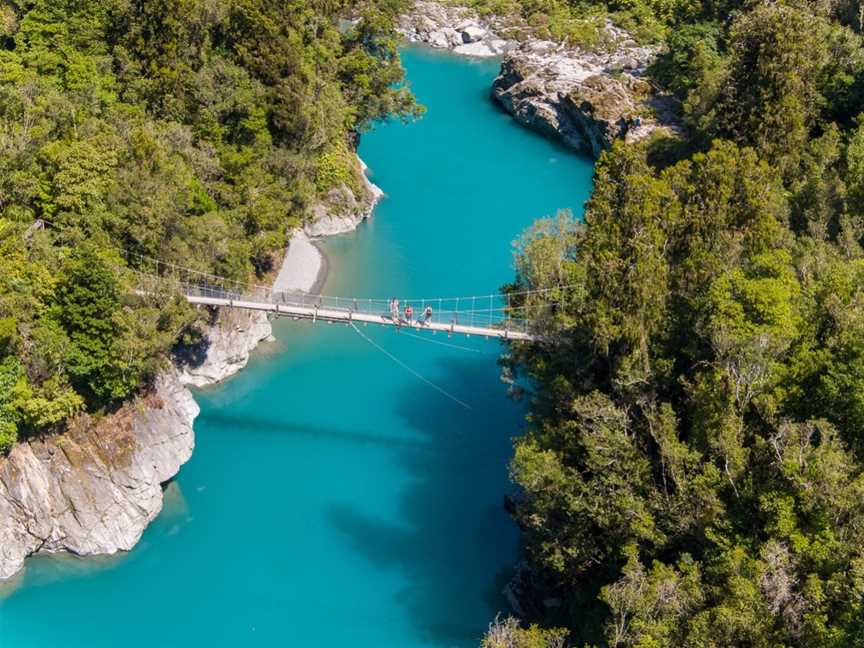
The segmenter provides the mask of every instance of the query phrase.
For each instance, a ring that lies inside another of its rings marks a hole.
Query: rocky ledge
[[[151,393],[125,405],[120,411],[97,422],[81,416],[66,434],[18,444],[5,459],[0,460],[0,579],[9,578],[20,569],[26,557],[34,553],[67,551],[80,555],[108,554],[131,549],[138,541],[147,525],[155,518],[162,506],[162,484],[171,479],[189,458],[194,447],[193,422],[199,410],[189,391],[181,384],[176,372],[167,372],[158,379]]]
[[[492,95],[518,122],[561,141],[571,148],[596,157],[618,137],[632,143],[659,131],[674,135],[678,130],[670,98],[658,93],[644,77],[645,71],[657,54],[657,48],[639,45],[628,32],[607,21],[602,28],[596,52],[536,38],[533,28],[517,17],[480,16],[473,9],[427,0],[418,0],[399,22],[399,30],[406,40],[471,56],[503,56],[500,74],[493,84]]]
[[[678,131],[669,98],[658,94],[642,76],[656,55],[657,49],[638,45],[627,32],[607,23],[605,27],[607,52],[589,52],[576,48],[568,48],[549,41],[534,41],[523,44],[503,59],[500,74],[493,84],[492,95],[519,122],[540,132],[558,139],[571,148],[596,157],[617,138],[630,142],[638,141],[658,131],[672,134]]]
[[[427,0],[418,0],[409,12],[400,17],[398,30],[408,42],[421,43],[438,49],[448,49],[462,55],[482,57],[498,56],[514,49],[519,45],[516,41],[503,35],[511,32],[513,28],[504,18],[496,17],[483,18],[470,8],[442,4]]]
[[[306,235],[312,239],[350,232],[356,229],[360,223],[370,217],[377,203],[383,196],[383,191],[367,178],[367,167],[363,161],[357,158],[360,168],[360,176],[362,183],[359,196],[343,182],[329,191],[322,201],[312,207],[312,217],[304,229]]]
[[[203,343],[181,357],[175,358],[179,379],[182,384],[197,387],[207,386],[221,381],[245,367],[252,352],[260,342],[271,339],[272,327],[266,313],[224,309],[215,313]]]

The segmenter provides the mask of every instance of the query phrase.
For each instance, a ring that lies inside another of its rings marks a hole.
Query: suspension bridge
[[[531,322],[540,309],[549,309],[549,291],[529,291],[464,297],[399,299],[397,308],[393,299],[337,297],[293,291],[279,291],[267,286],[243,283],[148,258],[153,271],[131,270],[137,277],[136,293],[142,295],[181,294],[190,304],[265,312],[278,317],[358,326],[376,325],[448,334],[458,334],[515,341],[533,342],[541,339],[531,328]],[[407,315],[409,305],[411,314]]]
[[[342,323],[354,327],[368,324],[464,335],[515,341],[534,342],[542,339],[533,325],[563,302],[574,286],[568,286],[463,297],[398,299],[398,309],[394,309],[394,299],[339,297],[295,291],[282,291],[266,286],[238,281],[145,256],[123,249],[129,266],[115,268],[119,273],[132,273],[137,279],[136,295],[149,297],[181,294],[190,304],[197,305],[267,312],[275,316],[315,322]],[[44,219],[37,219],[24,234],[25,240],[47,225],[63,230],[61,226]]]

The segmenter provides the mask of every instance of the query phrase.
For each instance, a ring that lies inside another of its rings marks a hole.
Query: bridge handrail
[[[186,281],[176,277],[158,277],[138,271],[133,271],[145,282],[150,282],[160,286],[168,286],[186,296],[269,305],[281,305],[298,308],[312,308],[381,317],[384,321],[391,319],[390,300],[371,298],[350,298],[311,294],[300,291],[276,291],[266,286],[237,284],[238,291],[202,281]],[[531,315],[537,316],[538,309],[548,308],[550,304],[532,305],[514,305],[507,294],[478,297],[439,298],[410,300],[400,299],[400,317],[404,317],[404,307],[410,304],[414,309],[413,319],[418,320],[422,318],[426,306],[431,306],[433,321],[482,328],[529,333]]]

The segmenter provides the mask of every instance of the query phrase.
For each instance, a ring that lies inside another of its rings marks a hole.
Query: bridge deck
[[[405,322],[394,322],[389,315],[358,312],[347,309],[328,308],[286,303],[275,303],[193,295],[186,294],[186,299],[193,304],[227,307],[270,312],[279,315],[316,321],[320,320],[329,322],[354,323],[369,323],[390,326],[408,326]],[[506,329],[467,325],[456,322],[437,322],[433,320],[426,324],[412,323],[411,327],[420,330],[428,330],[513,340],[534,341],[537,337],[529,333]]]

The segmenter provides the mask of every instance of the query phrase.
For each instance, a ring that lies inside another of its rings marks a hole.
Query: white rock
[[[496,56],[500,53],[495,50],[491,44],[485,41],[480,41],[458,46],[453,49],[454,53],[465,56],[479,57],[492,57]]]
[[[447,41],[447,47],[452,49],[463,44],[464,40],[462,34],[454,28],[450,27],[446,27],[441,31],[446,35]]]
[[[233,375],[245,367],[249,360],[250,355],[259,343],[271,337],[272,327],[265,311],[245,311],[221,309],[216,325],[212,326],[207,333],[206,356],[201,363],[184,363],[179,370],[180,381],[186,385],[201,387],[219,382]]]
[[[480,17],[473,9],[426,0],[417,0],[410,11],[399,17],[397,30],[410,42],[423,43],[435,48],[450,49],[459,54],[470,56],[494,56],[518,47],[517,41],[502,38],[499,34],[507,28],[505,19],[498,17]],[[491,42],[495,43],[484,47],[472,46],[479,42]]]
[[[503,60],[500,73],[493,85],[493,95],[517,121],[560,140],[572,148],[596,156],[617,138],[633,141],[646,137],[659,129],[670,134],[680,132],[673,110],[657,110],[667,98],[653,93],[650,86],[639,78],[656,53],[655,49],[640,47],[625,47],[630,35],[618,28],[613,28],[611,39],[619,48],[608,52],[586,52],[577,48],[567,48],[549,41],[528,42],[516,51],[509,52]],[[645,105],[645,97],[651,95],[651,109]]]
[[[471,25],[460,30],[463,42],[466,43],[474,43],[483,40],[487,35],[487,30],[475,25]]]
[[[515,41],[502,39],[486,39],[485,41],[489,48],[497,54],[505,54],[518,48],[518,44]]]
[[[450,42],[444,30],[436,30],[429,33],[427,42],[430,46],[438,48],[445,49],[450,46]]]
[[[96,424],[81,424],[66,434],[17,444],[7,457],[0,460],[0,579],[10,578],[22,567],[25,558],[33,553],[69,551],[79,555],[109,554],[131,549],[162,508],[162,484],[172,478],[191,455],[194,445],[192,423],[199,410],[189,391],[182,386],[173,372],[167,372],[157,381],[154,393],[130,404]]]

